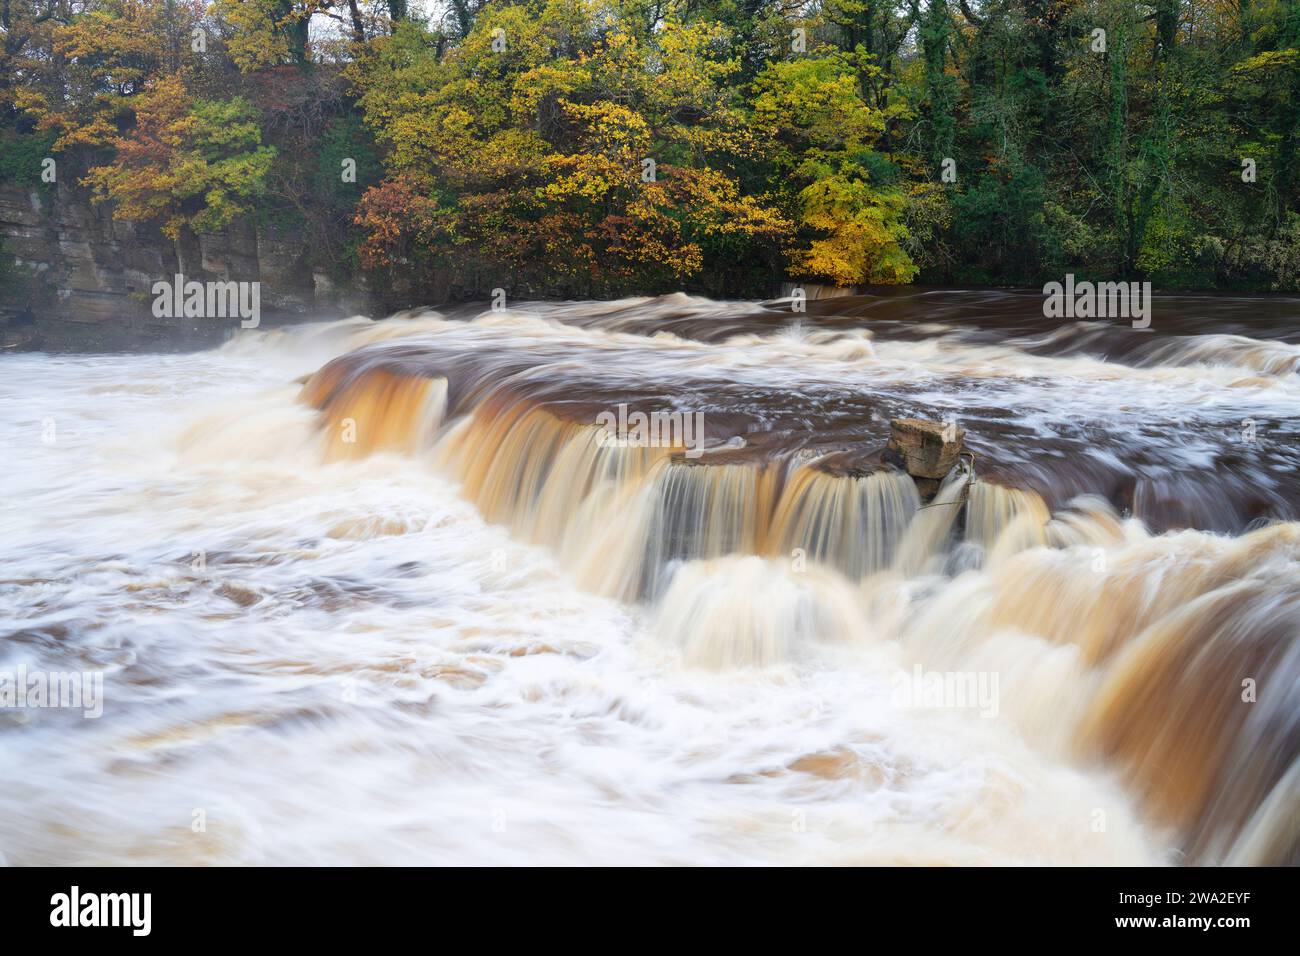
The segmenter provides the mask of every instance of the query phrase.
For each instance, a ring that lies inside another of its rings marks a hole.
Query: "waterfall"
[[[1195,327],[1117,349],[1114,330],[979,327],[874,317],[871,299],[832,300],[797,320],[768,303],[712,303],[681,296],[610,303],[541,303],[452,319],[431,311],[246,334],[219,351],[171,359],[14,359],[1,388],[17,407],[60,408],[59,441],[33,444],[15,424],[7,440],[28,445],[10,481],[7,541],[17,569],[1,591],[23,660],[59,670],[105,668],[105,719],[82,735],[54,736],[49,716],[9,733],[18,748],[57,753],[0,815],[12,862],[32,862],[56,844],[65,859],[247,859],[258,819],[354,859],[346,828],[381,799],[393,819],[415,818],[429,801],[463,828],[528,781],[582,824],[511,818],[550,859],[606,859],[609,845],[640,859],[697,860],[676,819],[638,843],[661,804],[707,834],[720,860],[803,859],[885,862],[1155,862],[1281,864],[1300,863],[1300,486],[1285,425],[1300,409],[1289,343],[1200,342]],[[970,456],[941,480],[912,478],[883,453],[893,418],[960,421]],[[207,844],[161,838],[199,779],[229,780],[251,815],[221,815]],[[462,847],[407,837],[374,844],[374,860],[459,858]],[[787,837],[790,805],[808,803],[838,836],[813,850]],[[640,415],[675,426],[612,440],[607,424]],[[65,798],[88,766],[101,784],[86,808]],[[376,772],[401,783],[381,798],[354,785]],[[139,808],[140,831],[118,834],[124,804]],[[282,804],[291,791],[324,811]],[[257,741],[265,760],[227,741]]]

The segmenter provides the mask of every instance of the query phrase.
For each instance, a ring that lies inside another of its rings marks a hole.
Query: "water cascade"
[[[705,320],[649,322],[641,309],[531,319],[542,338],[574,338],[576,325],[608,375],[592,377],[587,365],[505,347],[469,361],[439,342],[363,349],[337,359],[308,382],[302,398],[322,411],[322,428],[332,437],[349,417],[361,428],[356,451],[436,445],[433,458],[490,521],[504,523],[523,539],[552,548],[580,586],[652,609],[655,634],[690,666],[730,668],[794,661],[811,644],[898,640],[925,667],[995,670],[1007,680],[1011,715],[1046,749],[1125,768],[1154,817],[1181,829],[1191,858],[1243,859],[1267,844],[1273,858],[1288,858],[1296,844],[1279,806],[1295,806],[1296,700],[1279,682],[1296,687],[1297,595],[1283,584],[1296,559],[1294,523],[1227,539],[1192,529],[1156,537],[1120,510],[1159,511],[1150,488],[1186,479],[1149,470],[1133,475],[1127,495],[1108,474],[1086,495],[1064,495],[1035,460],[1016,478],[1027,444],[1009,441],[1001,423],[985,433],[966,419],[989,478],[955,467],[925,504],[913,479],[881,458],[882,414],[837,407],[820,380],[841,357],[838,336],[821,330],[813,347],[750,333],[715,342]],[[594,416],[614,404],[702,408],[712,427],[705,456],[690,462],[681,446],[639,447],[607,442]],[[808,378],[782,395],[739,396],[700,375],[702,358],[739,359],[747,346],[771,351],[741,364],[791,363]],[[1254,373],[1291,376],[1292,366],[1230,341],[1222,354]],[[1142,364],[1174,356],[1179,367],[1210,354],[1206,345],[1160,344]],[[1244,707],[1234,689],[1249,678],[1273,687],[1267,705]],[[880,364],[880,348],[850,353],[847,364]],[[912,582],[955,575],[950,586],[917,590]],[[804,435],[782,427],[799,416],[812,425]],[[882,600],[906,612],[878,613]],[[636,357],[650,370],[634,373]]]
[[[1230,335],[1188,323],[1144,336],[1097,323],[1049,323],[1011,294],[970,311],[931,297],[922,304],[904,298],[847,297],[810,304],[810,314],[793,316],[787,304],[712,303],[680,296],[609,303],[540,303],[501,312],[421,313],[242,336],[212,358],[280,385],[306,372],[294,406],[187,424],[162,469],[181,490],[250,481],[282,459],[288,488],[241,492],[221,506],[234,522],[228,539],[205,543],[203,529],[222,526],[203,496],[181,508],[170,554],[204,550],[209,566],[248,569],[222,585],[234,616],[278,608],[265,626],[328,608],[383,608],[350,631],[349,648],[420,609],[422,633],[458,635],[396,648],[377,671],[452,688],[465,739],[490,740],[508,713],[517,751],[564,760],[575,738],[533,740],[530,721],[574,720],[576,740],[633,748],[652,731],[694,749],[664,760],[680,777],[645,785],[666,794],[729,753],[740,767],[721,774],[728,786],[779,788],[784,801],[815,783],[876,807],[854,860],[1005,860],[1006,826],[1041,830],[1036,859],[1300,863],[1300,481],[1300,454],[1282,426],[1300,410],[1293,342],[1252,337],[1251,320],[1233,315]],[[886,454],[891,420],[960,421],[969,455],[932,486],[914,479]],[[913,680],[964,674],[996,694],[978,713],[957,705],[938,715],[892,699]],[[698,415],[703,430],[667,429],[654,442],[612,433],[600,422]],[[432,547],[456,548],[457,533],[473,540],[426,593],[409,589]],[[290,570],[344,548],[377,548],[369,572],[350,558],[304,584]],[[674,687],[673,712],[625,675],[647,667]],[[645,623],[646,644],[598,636],[616,613]],[[510,606],[494,588],[543,588],[558,604]],[[195,571],[184,584],[132,583],[179,604],[205,580]],[[479,766],[469,751],[438,757],[475,789]],[[239,551],[275,531],[288,528],[273,558]],[[458,497],[423,518],[418,506],[440,483]],[[976,785],[942,790],[950,767],[975,774]],[[274,654],[276,672],[302,668],[289,644]],[[447,657],[410,674],[408,660],[433,649]],[[1092,842],[1097,810],[1107,811],[1109,842]],[[593,793],[632,784],[596,772]],[[401,507],[381,513],[397,487],[412,489]],[[605,668],[600,703],[592,703],[594,667]],[[26,578],[56,580],[60,571],[42,566]],[[353,491],[318,500],[315,486]]]

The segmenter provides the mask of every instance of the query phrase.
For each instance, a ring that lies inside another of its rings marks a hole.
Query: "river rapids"
[[[689,297],[431,310],[235,333],[220,349],[184,354],[0,356],[0,675],[100,675],[103,713],[53,706],[0,706],[0,854],[8,864],[1298,864],[1300,846],[1300,302],[1161,296],[1146,332],[1120,322],[1043,319],[1040,298],[1013,292],[910,291],[808,304],[717,302]],[[958,422],[972,456],[930,493],[881,458],[892,418]],[[595,422],[616,410],[700,416],[699,444],[610,442]]]

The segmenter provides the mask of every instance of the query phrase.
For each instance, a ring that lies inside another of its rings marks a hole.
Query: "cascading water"
[[[1260,335],[1240,312],[1147,335],[1102,323],[1047,323],[1021,295],[984,293],[967,309],[933,296],[836,299],[798,317],[779,304],[712,303],[680,296],[447,315],[425,312],[241,335],[219,351],[183,357],[7,357],[0,389],[20,412],[4,423],[18,466],[5,478],[4,665],[105,672],[105,716],[82,722],[56,710],[0,712],[5,762],[23,762],[25,788],[3,797],[0,843],[9,862],[511,862],[1300,863],[1300,523],[1300,456],[1287,425],[1300,407],[1293,343]],[[881,458],[890,418],[960,419],[974,458],[930,493]],[[596,422],[612,412],[701,416],[700,441],[613,442]],[[945,679],[970,681],[971,699],[926,698]]]

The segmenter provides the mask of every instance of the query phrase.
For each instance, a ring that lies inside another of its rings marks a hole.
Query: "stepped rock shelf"
[[[940,477],[963,454],[979,462],[979,486],[1016,489],[1056,512],[1081,495],[1100,496],[1122,513],[1134,514],[1155,532],[1186,527],[1234,533],[1260,518],[1283,518],[1300,510],[1300,487],[1292,481],[1268,487],[1247,479],[1231,462],[1247,453],[1265,473],[1294,474],[1295,451],[1281,442],[1227,443],[1219,425],[1190,418],[1171,423],[1121,404],[1117,399],[1108,418],[1083,417],[1065,400],[1040,409],[1024,403],[1021,381],[1040,389],[1042,379],[1002,379],[941,361],[918,367],[913,343],[933,343],[935,330],[877,315],[882,300],[849,299],[810,304],[810,315],[796,319],[786,310],[760,304],[730,303],[705,316],[685,298],[678,315],[671,296],[647,309],[642,299],[581,309],[541,303],[527,305],[526,335],[506,331],[498,317],[479,322],[479,312],[406,314],[412,324],[433,323],[430,334],[376,342],[336,359],[314,375],[304,397],[331,417],[357,403],[376,416],[387,395],[409,381],[437,382],[440,421],[517,417],[525,409],[574,428],[593,428],[600,417],[625,406],[628,412],[702,414],[704,454],[682,461],[692,467],[759,466],[765,489],[802,465],[829,476],[864,478],[892,468],[911,474],[925,500],[936,494]],[[994,321],[979,313],[964,315],[944,337],[981,347]],[[1188,471],[1185,454],[1188,441],[1219,448],[1214,490],[1204,486],[1204,468]],[[390,419],[360,432],[356,445],[334,447],[338,455],[364,454],[375,442],[400,441]],[[1023,323],[1025,334],[1040,335],[1041,309],[1022,318],[1005,307],[996,314],[997,335],[1010,335],[1001,325]],[[1128,339],[1106,340],[1114,362],[1146,362],[1146,353],[1124,354]],[[956,419],[955,442],[943,442],[942,426]],[[1147,336],[1147,351],[1170,347],[1156,336]],[[751,346],[758,340],[764,344],[761,361]],[[802,364],[811,349],[819,363]]]

